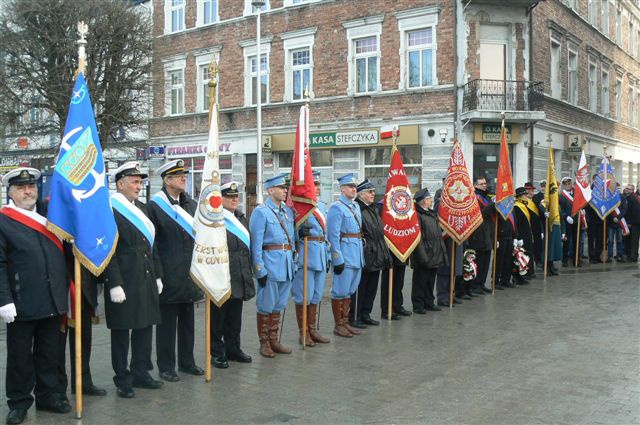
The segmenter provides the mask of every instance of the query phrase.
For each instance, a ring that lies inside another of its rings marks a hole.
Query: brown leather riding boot
[[[361,331],[358,330],[350,325],[348,321],[350,308],[351,299],[350,298],[346,298],[342,300],[342,316],[344,325],[347,330],[351,333],[355,335],[360,335]]]
[[[272,349],[275,353],[282,354],[289,354],[292,352],[291,348],[282,345],[278,340],[278,335],[281,312],[275,312],[270,314],[270,326],[269,339],[270,345]]]
[[[342,316],[342,299],[332,299],[332,309],[335,321],[334,334],[343,337],[349,338],[353,337],[353,334],[349,332],[343,323]]]
[[[260,343],[260,347],[259,351],[262,356],[269,358],[275,357],[275,354],[272,349],[270,345],[269,338],[269,320],[270,316],[268,315],[257,313],[257,326],[259,339]]]
[[[317,329],[317,318],[318,304],[308,304],[307,309],[308,334],[313,341],[317,343],[329,343],[330,339],[321,335]]]
[[[300,305],[296,304],[295,307],[296,311],[296,315],[299,331],[299,344],[303,345],[303,318],[304,306],[300,304]],[[311,337],[307,329],[306,336],[306,346],[312,347],[315,346],[315,343]],[[309,321],[309,317],[307,315],[307,321]]]

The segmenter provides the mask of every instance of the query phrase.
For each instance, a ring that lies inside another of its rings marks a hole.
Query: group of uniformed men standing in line
[[[221,187],[224,208],[232,213],[233,229],[227,228],[232,298],[221,307],[212,306],[212,365],[227,369],[229,360],[249,364],[253,359],[239,348],[243,301],[256,297],[260,354],[268,358],[292,352],[280,342],[279,330],[282,314],[293,294],[299,331],[299,343],[310,347],[330,340],[318,332],[317,321],[327,273],[332,269],[331,307],[335,323],[334,334],[348,339],[361,333],[361,329],[380,324],[371,315],[381,272],[382,276],[381,304],[382,318],[394,320],[413,314],[403,307],[402,292],[406,265],[392,255],[385,244],[379,205],[375,203],[375,188],[368,179],[358,184],[354,173],[339,177],[340,197],[328,210],[323,202],[298,230],[294,229],[294,212],[286,206],[287,184],[284,174],[264,181],[268,199],[254,210],[249,222],[238,209],[239,197],[238,183],[228,182]],[[172,382],[181,380],[176,370],[196,376],[204,373],[194,360],[194,303],[202,299],[202,293],[189,276],[194,239],[185,222],[195,214],[196,202],[185,193],[186,171],[182,160],[174,160],[157,169],[164,186],[146,205],[137,200],[146,176],[135,161],[124,164],[111,175],[117,189],[111,200],[119,234],[118,248],[104,272],[96,278],[83,269],[82,319],[87,325],[96,312],[97,298],[96,283],[104,283],[105,317],[111,333],[111,357],[118,397],[134,398],[134,388],[159,389],[164,382],[152,378],[152,325],[156,326],[157,366],[161,380]],[[23,422],[35,396],[36,408],[63,414],[71,409],[66,394],[65,350],[67,330],[67,299],[73,259],[68,247],[46,229],[46,207],[38,203],[37,181],[41,172],[31,168],[19,168],[5,175],[2,182],[8,188],[9,204],[0,210],[0,315],[7,324],[7,425]],[[490,291],[485,287],[493,249],[493,227],[498,219],[499,234],[497,274],[498,290],[526,283],[535,275],[533,263],[525,277],[513,271],[513,241],[522,240],[525,250],[540,262],[545,215],[544,203],[531,184],[516,190],[516,208],[506,221],[501,219],[488,195],[486,178],[475,178],[476,195],[485,221],[456,255],[455,304]],[[414,313],[421,315],[448,305],[450,239],[443,236],[437,217],[438,192],[434,200],[426,187],[414,195],[423,239],[409,259],[413,272],[411,298]],[[629,258],[637,260],[640,223],[640,187],[626,196],[625,211],[632,227]],[[83,394],[102,397],[107,392],[93,384],[89,364],[91,352],[91,325],[82,326]],[[470,282],[462,281],[462,249],[475,249],[479,268],[476,278]],[[307,305],[303,304],[303,239],[308,242]],[[394,281],[392,311],[386,311],[391,267]],[[562,260],[562,254],[550,250],[551,274],[558,274],[552,262]],[[74,392],[74,358],[72,354],[71,385]],[[307,330],[303,333],[303,313],[307,309]],[[317,193],[320,189],[319,174],[314,173]],[[75,338],[69,337],[71,353]],[[562,221],[573,224],[565,214]]]

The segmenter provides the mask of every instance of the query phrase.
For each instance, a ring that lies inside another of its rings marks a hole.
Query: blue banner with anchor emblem
[[[116,224],[110,205],[106,171],[89,93],[83,74],[79,73],[73,89],[68,116],[52,180],[48,214],[48,228],[59,236],[68,241],[74,240],[74,253],[84,267],[96,275],[103,271],[115,250],[118,237]]]

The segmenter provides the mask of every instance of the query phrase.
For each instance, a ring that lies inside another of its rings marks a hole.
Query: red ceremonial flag
[[[476,198],[474,189],[459,142],[455,140],[448,171],[443,187],[441,198],[438,210],[439,221],[445,231],[455,242],[459,244],[466,240],[483,221],[479,203]]]
[[[421,236],[420,227],[415,209],[409,184],[400,153],[394,144],[391,153],[391,162],[382,210],[382,219],[384,226],[384,237],[388,247],[402,262],[406,261],[420,241]]]
[[[589,179],[589,172],[584,151],[582,151],[581,157],[576,175],[576,182],[572,207],[572,216],[576,214],[588,204],[592,196],[592,191]]]
[[[296,141],[294,149],[292,169],[290,179],[290,184],[289,195],[292,202],[295,213],[295,226],[298,227],[312,214],[316,208],[317,202],[317,195],[314,183],[312,167],[309,149],[309,134],[308,130],[309,126],[308,107],[303,105],[300,109],[300,113],[296,133]]]
[[[506,221],[515,204],[515,193],[511,168],[509,157],[509,152],[507,143],[506,130],[503,120],[499,163],[498,168],[495,203],[497,210]]]

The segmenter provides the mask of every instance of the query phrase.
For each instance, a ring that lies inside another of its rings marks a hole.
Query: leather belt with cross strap
[[[287,251],[292,249],[292,248],[290,244],[268,244],[262,246],[262,249],[267,251],[274,250],[283,250]]]
[[[340,239],[349,238],[362,238],[362,234],[360,233],[340,233]]]

